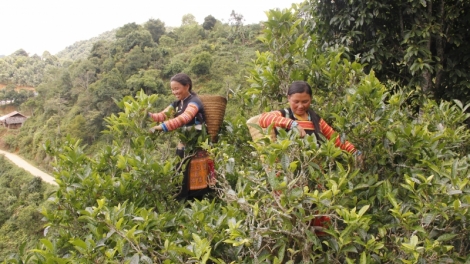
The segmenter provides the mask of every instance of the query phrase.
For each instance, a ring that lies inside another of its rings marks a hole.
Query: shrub
[[[197,76],[202,75],[209,74],[212,63],[212,58],[209,52],[204,51],[199,54],[194,56],[191,61],[190,66],[191,72],[195,73]]]
[[[15,150],[18,146],[17,138],[16,135],[12,134],[6,134],[8,135],[4,136],[3,141],[6,147],[10,150]]]
[[[176,74],[182,72],[183,72],[184,69],[186,65],[183,61],[179,60],[176,60],[166,65],[162,71],[162,76],[165,78],[170,78]]]
[[[149,125],[144,111],[156,97],[139,93],[135,99],[127,97],[119,104],[123,112],[107,119],[110,134],[116,139],[92,158],[85,155],[77,143],[71,139],[50,150],[57,157],[56,176],[60,188],[55,195],[55,207],[65,210],[42,210],[48,222],[50,235],[42,241],[43,245],[30,256],[41,262],[51,258],[62,260],[124,261],[132,259],[153,262],[211,261],[218,263],[292,262],[349,263],[358,259],[364,262],[387,262],[398,260],[408,262],[451,259],[464,262],[469,249],[464,241],[468,236],[465,219],[469,217],[467,208],[459,205],[468,202],[466,177],[469,173],[469,157],[462,152],[468,148],[469,131],[460,125],[467,116],[462,105],[427,101],[421,115],[432,122],[421,122],[412,116],[411,110],[402,107],[407,98],[400,91],[390,96],[373,75],[368,75],[339,100],[345,106],[341,115],[331,114],[340,133],[344,133],[367,155],[363,167],[357,167],[354,157],[336,148],[333,141],[327,141],[318,148],[315,137],[298,138],[294,132],[280,132],[277,141],[251,145],[243,116],[228,117],[218,143],[201,145],[210,151],[216,163],[219,179],[217,199],[196,201],[183,206],[172,200],[171,196],[180,181],[172,169],[178,162],[162,149],[162,138],[150,136],[145,132]],[[316,217],[328,216],[332,223],[325,229],[309,225]],[[354,127],[348,127],[341,116],[352,118],[353,113],[357,114]],[[443,118],[433,119],[437,110]],[[324,112],[337,107],[329,104]],[[320,230],[327,235],[318,236]]]

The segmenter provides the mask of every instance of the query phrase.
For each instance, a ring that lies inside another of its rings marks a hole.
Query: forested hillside
[[[27,52],[21,49],[8,56],[4,57],[0,59],[0,82],[1,84],[17,86],[31,86],[36,87],[43,81],[44,75],[47,71],[60,65],[59,60],[46,51],[41,57],[36,55],[29,56]]]
[[[434,14],[438,1],[415,0],[388,4],[365,1],[328,3],[309,1],[287,10],[270,10],[263,25],[243,25],[241,17],[234,13],[228,25],[207,17],[203,25],[197,24],[191,15],[184,16],[182,27],[166,30],[163,22],[153,19],[142,25],[127,24],[117,30],[115,41],[100,41],[94,44],[89,57],[51,68],[37,87],[38,97],[28,99],[21,107],[29,107],[35,112],[8,147],[20,149],[20,153],[52,166],[59,188],[51,196],[50,205],[41,209],[48,232],[30,251],[19,251],[4,262],[69,263],[95,262],[100,263],[464,263],[470,261],[468,220],[470,216],[470,132],[465,123],[469,117],[468,89],[461,75],[453,76],[454,70],[465,72],[467,64],[454,56],[456,51],[467,52],[456,40],[468,37],[466,14],[453,12],[469,4],[463,1],[439,1],[441,13]],[[172,197],[181,184],[182,173],[175,169],[181,160],[173,153],[177,141],[187,133],[149,133],[150,121],[146,112],[164,108],[172,99],[168,86],[169,78],[179,71],[192,75],[195,92],[224,95],[229,103],[218,141],[213,143],[199,136],[198,146],[207,150],[214,161],[218,179],[214,193],[200,201],[180,202]],[[316,136],[299,137],[296,130],[279,132],[275,141],[266,136],[261,142],[253,143],[246,122],[248,118],[261,112],[285,107],[287,86],[294,80],[306,80],[314,89],[312,107],[326,121],[333,126],[340,140],[349,140],[363,153],[363,160],[334,146],[336,137],[318,143]],[[403,34],[381,34],[380,25],[399,25]],[[327,218],[330,222],[322,227],[310,223]],[[435,49],[430,43],[445,44],[445,49]],[[449,15],[455,23],[448,24],[443,15]],[[369,48],[376,35],[377,47]],[[440,60],[431,54],[438,50]]]
[[[81,59],[87,59],[93,47],[94,43],[101,41],[115,41],[116,37],[115,38],[116,29],[114,29],[103,33],[96,37],[86,40],[78,41],[71,45],[66,47],[65,49],[59,52],[55,56],[62,60],[69,60],[73,61]]]
[[[162,21],[152,19],[141,25],[133,23],[127,24],[115,31],[115,41],[106,33],[107,38],[95,42],[87,58],[74,61],[65,60],[46,54],[41,58],[32,58],[17,53],[5,59],[3,64],[13,68],[11,72],[27,71],[30,67],[12,67],[22,60],[26,60],[25,65],[31,65],[31,60],[43,63],[43,71],[38,71],[40,83],[24,81],[35,85],[38,96],[31,99],[21,105],[21,110],[30,113],[32,117],[25,124],[15,140],[10,140],[9,149],[19,149],[21,154],[39,163],[49,163],[44,151],[41,147],[47,140],[60,141],[68,135],[80,139],[90,147],[91,153],[95,144],[106,144],[108,139],[100,133],[105,127],[104,118],[119,111],[115,103],[127,95],[134,95],[142,89],[148,94],[156,93],[162,95],[155,108],[164,108],[172,99],[168,91],[169,78],[179,72],[186,72],[193,77],[195,92],[226,95],[240,87],[246,87],[246,65],[254,58],[256,50],[264,50],[257,38],[261,32],[261,25],[242,25],[242,15],[233,13],[233,24],[223,24],[209,15],[203,25],[198,25],[193,15],[186,15],[182,26],[168,31]],[[74,57],[73,53],[85,54],[84,45],[74,45],[59,53],[66,57]],[[4,77],[3,82],[20,85],[21,81]],[[5,92],[2,97],[6,99],[11,98]],[[12,73],[11,76],[23,76]],[[25,80],[30,75],[26,73]]]

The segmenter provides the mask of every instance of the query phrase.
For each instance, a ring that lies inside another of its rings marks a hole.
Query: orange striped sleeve
[[[322,133],[329,141],[335,132],[331,126],[329,126],[321,117],[320,122],[321,133]],[[344,141],[344,143],[342,143],[339,136],[338,135],[335,141],[335,145],[340,148],[351,153],[357,152],[356,151],[356,150],[353,144],[352,144],[348,141]]]
[[[170,105],[162,111],[158,113],[149,113],[149,115],[152,119],[153,121],[158,122],[162,122],[167,119],[167,113],[170,112],[173,107]]]
[[[199,110],[198,106],[194,103],[189,103],[184,112],[180,115],[174,118],[168,120],[163,123],[164,129],[164,130],[169,131],[171,131],[183,126],[188,123],[193,119],[194,119]]]
[[[259,123],[260,127],[265,128],[269,127],[272,123],[276,127],[286,128],[290,128],[291,124],[292,124],[293,120],[290,119],[282,116],[282,113],[279,111],[274,111],[270,112],[262,113],[259,119]]]

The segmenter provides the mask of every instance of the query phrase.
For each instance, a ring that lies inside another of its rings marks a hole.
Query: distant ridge
[[[85,40],[78,41],[71,45],[66,47],[65,49],[57,53],[55,56],[61,59],[70,60],[74,61],[80,59],[86,59],[90,53],[94,43],[102,40],[109,41],[115,41],[115,34],[118,29],[112,29],[114,30],[107,31],[95,37]]]

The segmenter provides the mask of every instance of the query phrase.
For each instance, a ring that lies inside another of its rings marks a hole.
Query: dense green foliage
[[[22,104],[29,98],[34,97],[34,93],[33,91],[21,90],[17,91],[15,90],[16,86],[14,85],[7,85],[4,89],[0,90],[0,102],[2,102],[2,105],[7,105],[11,104],[15,106],[18,106]]]
[[[37,133],[49,129],[26,125],[21,139],[29,137],[29,144],[43,144],[52,163],[59,188],[50,199],[53,205],[42,210],[49,231],[34,250],[17,253],[9,262],[66,263],[324,263],[461,263],[470,261],[468,220],[470,197],[470,132],[464,124],[469,106],[457,100],[437,102],[425,96],[411,99],[417,93],[392,80],[382,83],[373,70],[359,60],[348,60],[349,46],[325,47],[323,41],[310,27],[312,17],[303,10],[270,10],[260,39],[264,46],[250,39],[256,28],[242,25],[242,15],[232,12],[231,26],[217,22],[211,31],[195,24],[191,16],[184,16],[182,26],[160,37],[157,46],[149,32],[139,25],[129,24],[117,31],[116,42],[100,42],[95,45],[88,60],[75,62],[66,69],[58,69],[39,90],[45,103],[36,116],[57,128],[54,134]],[[229,95],[229,104],[218,142],[214,143],[198,138],[198,145],[211,153],[216,165],[218,180],[215,194],[201,201],[179,203],[172,198],[183,176],[175,170],[180,161],[173,153],[179,133],[148,134],[148,128],[152,125],[145,112],[161,109],[170,99],[163,88],[171,74],[182,70],[190,72],[194,77],[196,91]],[[354,156],[335,147],[333,139],[318,146],[315,137],[299,138],[295,132],[281,132],[273,143],[267,138],[259,144],[252,143],[245,120],[259,112],[284,107],[286,89],[292,80],[307,80],[315,89],[313,107],[337,132],[341,139],[346,138],[364,153],[364,163],[358,163]],[[318,227],[308,225],[315,217],[327,215],[332,219],[325,236],[317,236]],[[74,135],[68,122],[74,118],[79,132],[95,136],[101,128],[107,144],[100,145],[86,136]],[[232,73],[231,67],[246,61],[251,48],[261,46],[247,71]],[[199,54],[211,55],[212,63],[208,72],[200,76],[190,70],[196,63],[205,64]],[[93,125],[88,117],[94,110],[96,121],[105,124]],[[80,140],[95,143],[91,148],[84,147]],[[420,105],[419,114],[410,102]]]
[[[35,246],[39,238],[43,236],[43,227],[42,216],[39,211],[40,206],[46,205],[45,201],[53,190],[53,186],[43,183],[39,177],[33,177],[24,170],[17,168],[1,155],[0,158],[0,252],[0,261],[6,258],[11,254],[16,253],[20,247],[30,248]]]
[[[23,50],[19,50],[13,54],[0,59],[0,84],[12,84],[16,86],[32,86],[34,87],[40,84],[43,80],[44,74],[48,69],[56,67],[59,63],[58,59],[46,51],[41,57],[37,55],[30,56]]]
[[[374,70],[381,81],[394,81],[404,85],[412,87],[422,93],[426,93],[438,99],[459,99],[465,102],[470,102],[470,77],[468,69],[470,68],[470,49],[465,43],[469,37],[470,17],[470,2],[465,0],[450,1],[446,0],[375,1],[367,0],[355,1],[306,1],[303,11],[313,18],[306,25],[312,32],[316,32],[321,44],[330,47],[340,45],[347,47],[349,59],[358,58],[361,63],[367,64],[366,70]]]
[[[226,129],[218,143],[211,145],[200,143],[213,154],[219,175],[218,198],[191,203],[187,208],[170,198],[181,178],[173,169],[177,163],[168,145],[167,133],[151,137],[147,131],[150,124],[143,111],[157,100],[157,95],[149,97],[140,92],[136,98],[126,97],[119,105],[122,112],[107,119],[110,133],[114,139],[111,145],[103,148],[93,157],[88,157],[77,142],[70,140],[57,147],[47,146],[57,159],[55,176],[60,187],[54,198],[55,208],[42,210],[49,227],[48,236],[41,240],[42,246],[22,257],[60,263],[89,261],[100,262],[142,261],[148,263],[184,263],[190,261],[225,263],[233,261],[244,263],[270,262],[277,263],[308,261],[317,263],[372,262],[378,263],[396,260],[405,263],[451,259],[464,262],[468,253],[466,221],[467,217],[469,160],[468,151],[469,131],[460,125],[466,117],[460,104],[426,102],[423,114],[425,122],[414,119],[412,113],[405,105],[406,95],[400,92],[390,96],[373,75],[363,77],[332,104],[322,104],[321,114],[331,113],[339,131],[347,132],[348,138],[365,151],[367,158],[362,169],[357,168],[352,157],[335,147],[332,141],[317,147],[314,137],[299,139],[293,134],[281,133],[277,142],[267,143],[262,147],[251,146],[243,116],[227,117]],[[325,237],[317,237],[313,229],[306,224],[316,215],[328,215],[334,220]],[[352,128],[346,125],[354,113],[360,121]],[[346,108],[338,111],[337,104]],[[343,112],[341,116],[333,114]]]

